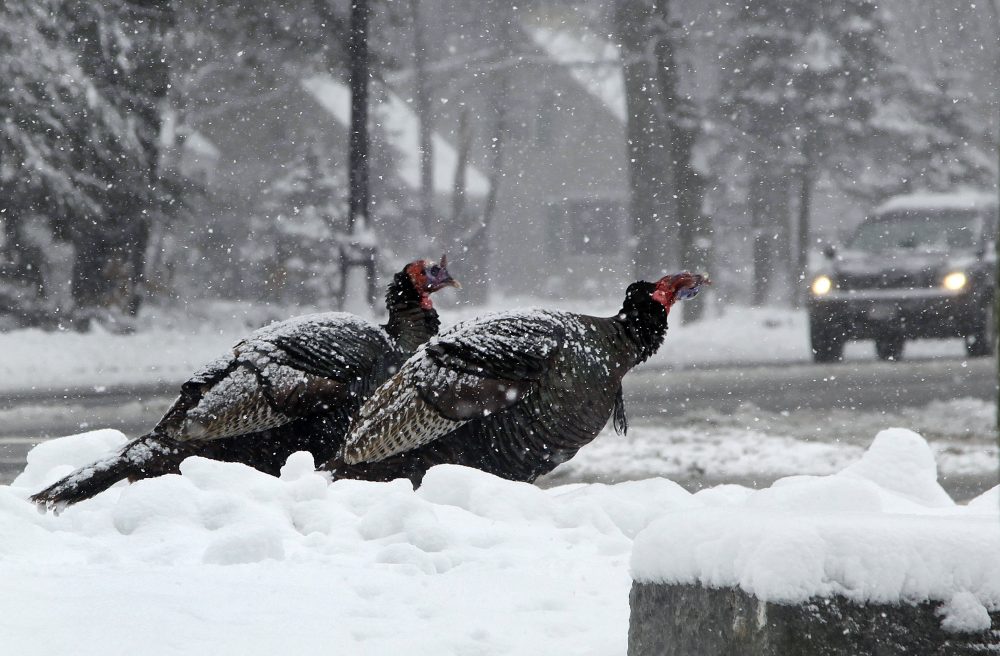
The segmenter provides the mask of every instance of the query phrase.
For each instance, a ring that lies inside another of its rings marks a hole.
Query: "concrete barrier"
[[[916,605],[859,604],[840,597],[817,599],[801,605],[785,605],[761,601],[739,589],[710,589],[699,586],[650,583],[633,583],[630,595],[629,656],[894,656],[954,656],[1000,654],[1000,612],[990,612],[993,630],[972,634],[946,632],[941,626],[940,603],[927,602]]]

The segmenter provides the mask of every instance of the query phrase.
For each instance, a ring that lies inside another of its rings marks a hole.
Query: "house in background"
[[[506,35],[498,34],[496,26],[508,16],[492,3],[474,3],[458,8],[442,0],[424,0],[424,15],[436,17],[427,26],[424,42],[437,44],[427,68],[434,101],[431,119],[436,130],[456,145],[465,140],[473,165],[492,176],[497,122],[502,120],[502,159],[496,208],[483,243],[460,245],[489,263],[479,279],[471,282],[507,294],[584,296],[619,292],[631,273],[631,232],[628,225],[628,187],[623,95],[597,95],[598,79],[607,79],[611,88],[616,70],[615,59],[590,67],[594,54],[582,49],[579,70],[558,59],[564,52],[550,49],[549,38],[538,38],[524,11],[517,13],[522,22],[511,24]],[[392,76],[389,81],[403,96],[413,96],[413,69]],[[463,113],[468,118],[469,134],[463,137],[460,128]],[[594,47],[607,47],[595,40]]]
[[[198,242],[208,248],[211,265],[222,274],[211,280],[203,293],[231,297],[276,298],[286,292],[291,282],[315,289],[295,298],[309,303],[329,292],[317,277],[332,276],[337,253],[330,227],[346,214],[349,95],[347,85],[328,74],[303,79],[291,78],[269,88],[241,88],[241,93],[255,101],[220,105],[195,124],[195,135],[216,157],[202,176],[207,192],[193,199]],[[373,140],[370,161],[373,222],[383,244],[386,266],[393,267],[429,246],[420,229],[416,204],[419,185],[417,122],[409,105],[387,89],[373,90]],[[435,206],[443,212],[451,206],[458,153],[446,140],[434,135],[438,164],[434,177]],[[465,205],[478,208],[489,189],[489,179],[473,166],[465,166]],[[203,156],[185,164],[200,172],[210,159]],[[301,211],[306,203],[322,207],[318,215]],[[296,279],[294,268],[302,270]]]

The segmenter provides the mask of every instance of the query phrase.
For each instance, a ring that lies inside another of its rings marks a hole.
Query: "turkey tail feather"
[[[151,435],[147,435],[130,443],[117,454],[78,469],[45,489],[30,497],[31,501],[48,510],[59,511],[68,506],[93,497],[125,478],[132,481],[178,471],[180,463],[186,455],[182,450],[171,446],[166,441]],[[149,467],[155,459],[156,467]]]

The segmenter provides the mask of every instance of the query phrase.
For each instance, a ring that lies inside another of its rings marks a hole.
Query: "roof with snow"
[[[944,193],[921,192],[893,197],[885,202],[876,209],[877,214],[888,212],[923,210],[954,210],[988,208],[997,206],[997,196],[995,192],[987,192],[976,190],[960,190],[960,191]]]
[[[216,159],[220,157],[220,151],[207,137],[197,130],[193,130],[186,134],[183,146],[187,150],[201,157],[206,157]]]
[[[412,108],[401,98],[390,90],[386,90],[384,99],[373,106],[373,111],[377,113],[392,143],[398,151],[397,172],[406,185],[414,189],[420,189],[420,177],[419,120]],[[300,83],[340,124],[350,125],[350,90],[347,85],[324,73],[305,79]],[[455,148],[436,131],[433,135],[434,162],[433,181],[434,190],[439,193],[451,193],[454,187],[455,172],[458,162],[458,154]],[[467,165],[465,173],[466,193],[473,196],[483,197],[489,193],[490,183],[486,176],[475,167]]]
[[[537,26],[525,26],[526,30],[536,45],[542,49],[553,59],[567,68],[574,79],[591,95],[601,101],[616,118],[624,122],[627,115],[625,97],[624,80],[619,62],[619,50],[616,45],[590,32],[580,29],[559,29]]]

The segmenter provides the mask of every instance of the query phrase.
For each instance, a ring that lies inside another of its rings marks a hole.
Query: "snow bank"
[[[624,653],[626,641],[628,579],[626,566],[633,536],[666,509],[694,506],[690,495],[670,481],[659,479],[609,486],[574,486],[545,490],[458,467],[435,467],[417,493],[404,481],[385,484],[344,481],[329,484],[305,453],[292,456],[277,479],[238,465],[193,458],[183,463],[182,474],[117,486],[56,516],[39,514],[24,498],[73,464],[117,446],[122,436],[112,430],[54,440],[33,451],[27,471],[10,487],[0,487],[0,578],[7,593],[0,598],[0,626],[6,654],[204,653],[476,654],[574,653]]]
[[[417,492],[407,483],[327,482],[306,453],[293,454],[277,479],[237,464],[190,458],[182,465],[182,473],[115,487],[56,516],[39,514],[25,497],[68,470],[118,447],[125,438],[116,431],[98,431],[48,442],[31,451],[27,470],[10,486],[0,486],[0,627],[6,654],[331,653],[622,654],[626,650],[630,553],[634,575],[644,579],[700,580],[713,585],[741,585],[766,596],[795,599],[826,590],[868,598],[936,598],[946,601],[941,622],[958,630],[983,624],[983,609],[999,602],[997,489],[963,507],[953,505],[936,484],[926,442],[905,430],[883,432],[860,460],[836,476],[791,478],[761,492],[728,484],[692,495],[666,479],[652,479],[612,485],[570,485],[546,490],[451,465],[432,469]]]
[[[770,489],[722,496],[717,488],[694,494],[694,500],[712,500],[712,505],[697,512],[674,512],[651,524],[635,541],[631,565],[634,580],[645,582],[697,583],[711,587],[739,587],[765,601],[794,603],[818,596],[841,595],[853,600],[886,603],[932,600],[947,602],[943,610],[943,626],[957,630],[981,626],[986,610],[1000,609],[1000,537],[996,488],[964,507],[955,505],[937,482],[935,461],[925,440],[905,428],[882,431],[862,458],[836,475],[823,477],[798,476],[778,480]]]

